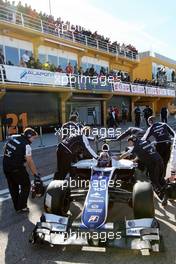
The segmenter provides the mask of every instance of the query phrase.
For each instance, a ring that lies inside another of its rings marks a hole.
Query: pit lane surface
[[[43,198],[39,199],[29,200],[30,213],[27,215],[18,215],[14,212],[11,199],[6,200],[0,203],[0,264],[8,263],[6,264],[25,263],[33,264],[70,263],[102,263],[100,264],[109,263],[125,263],[136,264],[140,263],[147,264],[163,263],[170,264],[176,264],[176,202],[169,203],[169,204],[165,210],[161,207],[157,201],[155,206],[156,210],[156,216],[160,223],[165,246],[165,252],[161,253],[156,253],[149,257],[141,256],[139,253],[128,250],[121,250],[109,248],[104,251],[104,248],[97,251],[94,250],[88,251],[87,247],[83,252],[80,247],[74,246],[69,246],[65,247],[59,246],[52,248],[48,246],[29,245],[28,239],[30,234],[41,215]],[[55,148],[50,148],[43,150],[38,150],[34,152],[34,159],[36,162],[39,169],[43,176],[53,173],[55,166]],[[132,210],[128,207],[121,204],[115,204],[110,213],[110,219],[123,219],[125,215],[127,219],[132,218]],[[0,176],[1,190],[8,187],[7,186],[0,166]],[[71,206],[75,214],[79,214],[82,204],[75,204]]]

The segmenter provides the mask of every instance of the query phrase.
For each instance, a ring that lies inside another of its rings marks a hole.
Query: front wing
[[[112,247],[137,250],[141,251],[142,255],[150,255],[150,252],[157,252],[161,251],[162,247],[159,225],[156,219],[151,218],[143,219],[127,220],[121,221],[114,223],[108,223],[104,224],[101,228],[94,230],[90,230],[83,225],[79,222],[70,222],[68,217],[59,216],[51,214],[44,213],[41,218],[41,221],[37,223],[32,233],[30,238],[30,242],[34,244],[39,242],[40,244],[47,243],[52,246],[57,245],[76,245],[89,246],[108,247]]]

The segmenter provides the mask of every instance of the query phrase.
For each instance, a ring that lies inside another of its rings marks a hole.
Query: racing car
[[[136,165],[133,161],[124,159],[119,160],[115,157],[110,155],[109,146],[107,143],[102,145],[102,151],[98,159],[81,160],[72,165],[71,173],[63,180],[54,180],[48,185],[44,201],[44,212],[34,228],[30,238],[30,243],[47,243],[51,245],[75,245],[105,247],[113,247],[139,250],[144,255],[148,255],[152,252],[159,252],[162,248],[163,244],[158,221],[155,218],[154,212],[153,191],[151,183],[148,180],[144,172],[139,171]],[[112,205],[116,206],[118,215],[118,202],[128,204],[133,210],[134,218],[128,220],[108,222],[107,220],[110,213]],[[68,213],[71,203],[76,201],[83,201],[83,208],[81,214],[80,219],[73,220]],[[107,235],[102,238],[102,233]],[[73,180],[75,184],[72,186]]]

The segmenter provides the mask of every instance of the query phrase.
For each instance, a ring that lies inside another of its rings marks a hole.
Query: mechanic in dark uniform
[[[82,159],[95,158],[99,157],[98,156],[90,146],[89,142],[87,137],[83,134],[84,135],[76,135],[71,137],[67,137],[60,143],[59,144],[57,150],[57,171],[54,176],[54,180],[63,180],[70,171],[72,162],[76,162]]]
[[[81,130],[84,126],[78,122],[78,118],[77,114],[72,114],[69,119],[69,121],[62,125],[64,126],[61,127],[62,133],[62,140],[66,138],[67,137],[69,137],[76,134],[80,134]]]
[[[127,152],[123,154],[120,158],[124,158],[131,154],[131,153],[135,155],[137,160],[143,164],[147,170],[154,189],[160,200],[163,204],[166,200],[164,189],[166,183],[163,177],[163,173],[164,167],[163,162],[161,157],[151,142],[144,140],[139,139],[138,140],[136,136],[132,136],[128,138],[128,146],[131,148]]]
[[[156,142],[156,149],[162,158],[163,160],[164,166],[164,170],[163,177],[165,177],[166,173],[167,165],[170,158],[171,148],[171,136],[174,137],[175,137],[175,133],[173,129],[165,123],[157,122],[155,122],[155,118],[156,117],[152,116],[148,118],[148,122],[150,126],[142,138],[143,140],[147,140],[152,136],[155,138]]]
[[[127,137],[132,136],[130,135],[135,135],[139,138],[141,138],[145,133],[145,131],[143,129],[135,127],[130,127],[125,131],[119,136],[118,136],[117,140],[119,141],[125,139]]]
[[[135,127],[130,127],[125,131],[119,136],[118,135],[117,141],[120,141],[128,137],[133,135],[137,136],[138,140],[139,139],[145,134],[145,131],[143,129]],[[133,159],[133,155],[132,153],[129,157],[129,159]],[[131,148],[127,147],[126,146],[125,151],[127,151]],[[142,163],[140,163],[140,164],[142,168]]]
[[[25,164],[26,163],[34,176],[38,175],[37,170],[32,158],[31,148],[31,144],[35,139],[38,135],[36,131],[31,128],[26,128],[23,134],[11,136],[7,142],[4,147],[3,166],[4,173],[6,177],[8,183],[9,189],[11,195],[15,210],[18,212],[29,212],[29,208],[27,206],[27,201],[29,194],[31,185],[28,173],[26,169]]]

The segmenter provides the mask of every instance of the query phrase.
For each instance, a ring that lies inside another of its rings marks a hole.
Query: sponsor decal
[[[87,212],[92,213],[90,212],[97,213],[102,213],[102,209],[93,209],[89,208],[91,209],[87,209]]]
[[[92,203],[91,208],[96,209],[100,208],[99,207],[97,204],[93,204]]]
[[[96,192],[97,193],[90,194],[90,197],[100,197],[102,195],[100,193]]]
[[[95,215],[91,215],[88,221],[89,222],[95,222],[93,223],[98,222],[99,218],[99,216]]]
[[[133,221],[128,221],[128,226],[131,227],[135,227],[135,222]]]

